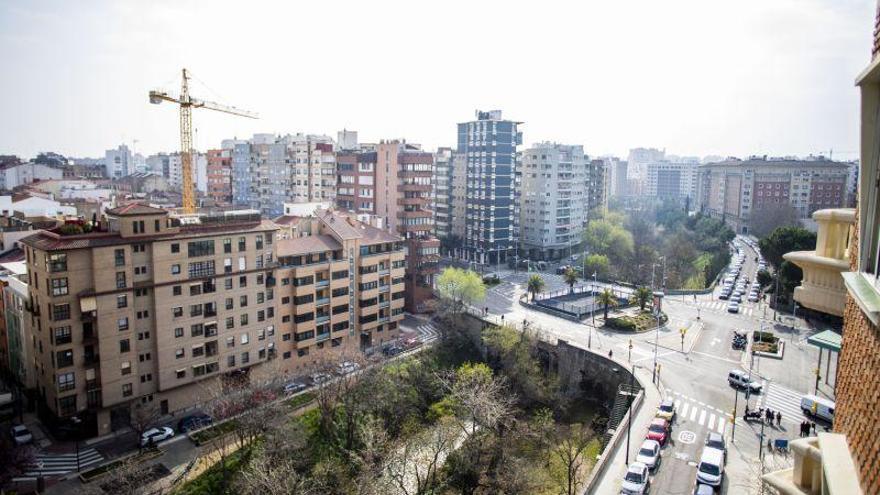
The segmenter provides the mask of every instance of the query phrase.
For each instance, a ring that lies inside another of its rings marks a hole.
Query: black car
[[[182,433],[192,430],[198,429],[212,424],[213,420],[209,415],[200,413],[184,417],[178,423],[178,431]]]

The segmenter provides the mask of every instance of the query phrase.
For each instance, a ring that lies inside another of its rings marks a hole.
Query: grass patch
[[[246,465],[250,457],[251,448],[243,448],[234,452],[227,456],[224,462],[218,462],[193,479],[187,482],[174,491],[172,495],[192,495],[221,494],[232,493],[232,482],[237,472]],[[224,482],[224,463],[227,475],[225,484]]]
[[[657,327],[657,320],[650,311],[642,311],[635,315],[627,315],[619,317],[612,317],[605,320],[605,326],[621,331],[640,332]],[[661,314],[660,320],[662,325],[669,319],[665,314]]]
[[[198,431],[194,433],[190,434],[190,438],[198,445],[202,445],[210,441],[233,431],[239,425],[235,419],[226,421]]]
[[[315,400],[316,394],[313,392],[306,392],[299,395],[293,397],[286,402],[287,406],[294,410],[298,409],[310,403]]]

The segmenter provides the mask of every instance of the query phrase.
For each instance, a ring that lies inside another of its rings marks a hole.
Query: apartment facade
[[[697,198],[700,210],[716,218],[723,218],[731,224],[738,233],[748,233],[750,218],[762,210],[781,204],[789,204],[797,210],[801,219],[808,219],[816,210],[843,207],[846,202],[846,185],[848,178],[848,166],[844,163],[830,161],[820,157],[811,160],[753,158],[747,160],[731,159],[720,162],[701,165],[699,169]]]
[[[451,234],[451,225],[452,203],[451,199],[452,191],[453,152],[451,148],[440,147],[435,153],[433,182],[432,201],[431,208],[434,213],[434,235],[441,239],[448,239]]]
[[[118,179],[134,172],[134,163],[131,151],[124,143],[115,149],[105,151],[104,163],[106,171],[106,176],[112,179]]]
[[[25,320],[25,342],[32,360],[26,364],[36,378],[36,393],[41,402],[40,415],[57,425],[76,415],[90,432],[102,435],[126,425],[133,401],[153,405],[165,414],[182,410],[203,399],[204,384],[230,373],[247,373],[251,366],[275,358],[277,337],[274,292],[275,238],[276,226],[254,215],[205,217],[198,223],[182,225],[164,210],[133,204],[107,211],[103,227],[91,233],[64,235],[57,231],[42,231],[23,240],[28,270],[28,314]]]
[[[518,242],[519,204],[519,171],[520,157],[516,148],[522,144],[522,134],[519,130],[520,122],[503,119],[500,109],[487,112],[476,111],[475,120],[458,124],[457,143],[457,152],[463,154],[466,165],[466,205],[464,246],[461,253],[464,259],[474,263],[488,265],[500,265],[516,254]]]
[[[373,151],[345,150],[337,153],[337,171],[336,204],[341,208],[352,212],[370,214],[376,214],[376,175],[377,153]]]
[[[520,195],[520,211],[521,245],[525,256],[530,259],[553,260],[569,256],[581,239],[589,211],[588,192],[593,184],[589,184],[588,163],[589,159],[585,154],[582,146],[551,143],[541,143],[524,150],[522,160],[522,189]]]
[[[296,372],[305,370],[328,355],[350,355],[378,348],[400,337],[398,323],[404,318],[406,264],[404,248],[400,237],[358,221],[349,213],[324,210],[313,216],[303,218],[290,228],[290,237],[278,242],[280,319],[285,344],[282,359],[286,369]]]
[[[274,217],[282,214],[284,202],[314,202],[335,200],[336,187],[336,156],[333,139],[328,136],[297,133],[280,137],[269,134],[259,134],[247,141],[234,144],[232,156],[233,180],[233,201],[236,206],[259,210],[265,216]]]
[[[586,181],[585,190],[587,214],[587,222],[590,218],[590,215],[599,209],[603,210],[607,209],[608,195],[607,177],[608,171],[608,167],[605,161],[601,159],[594,159],[588,161],[586,165]]]
[[[450,231],[454,240],[453,255],[458,258],[465,258],[463,243],[466,231],[467,189],[467,162],[466,155],[454,151],[451,163],[452,167],[451,173],[450,220]]]
[[[207,167],[207,196],[212,199],[219,206],[228,206],[232,204],[232,150],[228,149],[214,149],[206,151]]]
[[[661,200],[670,200],[679,202],[683,204],[687,202],[693,204],[696,198],[698,179],[699,163],[695,161],[685,162],[676,162],[665,160],[649,162],[646,167],[646,186],[645,195],[650,198],[655,198]]]

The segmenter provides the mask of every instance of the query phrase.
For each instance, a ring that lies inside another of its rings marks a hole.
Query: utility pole
[[[731,437],[731,443],[735,442],[734,441],[737,410],[738,398],[739,393],[738,388],[734,387],[735,396],[735,400],[731,422],[732,422]]]
[[[775,279],[774,302],[774,310],[773,319],[775,323],[777,320],[777,310],[779,302],[779,274],[777,269],[775,273],[776,277]]]
[[[631,372],[629,395],[628,416],[629,414],[627,429],[627,455],[625,464],[628,465],[630,457],[629,458],[630,450],[630,439],[633,413],[632,409],[633,393],[633,385],[635,365],[632,365]]]

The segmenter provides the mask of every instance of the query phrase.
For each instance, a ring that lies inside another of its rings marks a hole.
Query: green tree
[[[618,301],[616,297],[610,289],[606,288],[597,296],[597,302],[603,306],[604,314],[604,318],[607,319],[608,315],[609,308],[618,306]]]
[[[766,270],[761,270],[757,272],[756,279],[762,288],[769,285],[773,282],[773,278],[771,274]]]
[[[776,229],[768,236],[759,241],[760,248],[762,253],[765,258],[772,266],[778,270],[784,262],[783,255],[789,252],[815,249],[816,243],[816,235],[813,233],[801,227],[781,227]]]
[[[578,278],[577,273],[572,267],[567,267],[563,275],[564,281],[568,284],[570,288],[570,292],[573,292],[573,285],[577,282]]]
[[[538,274],[534,274],[529,277],[527,285],[527,290],[532,296],[532,301],[534,301],[537,293],[541,292],[544,288],[545,284],[542,278]]]
[[[588,249],[593,253],[606,256],[615,266],[620,266],[624,260],[628,259],[632,255],[634,243],[632,235],[621,226],[608,220],[602,220],[595,220],[590,222],[584,232],[584,240]]]
[[[637,287],[633,293],[631,300],[634,304],[638,304],[641,310],[644,311],[645,307],[652,299],[653,295],[651,289],[647,287]]]
[[[594,273],[595,273],[598,278],[604,278],[610,273],[610,263],[607,256],[599,254],[591,254],[586,257],[585,264],[585,271],[584,275],[585,279],[592,278]]]
[[[436,284],[436,291],[446,307],[450,308],[452,313],[458,313],[465,307],[477,302],[482,301],[485,297],[485,286],[479,274],[473,271],[451,267],[444,269],[437,279]]]

